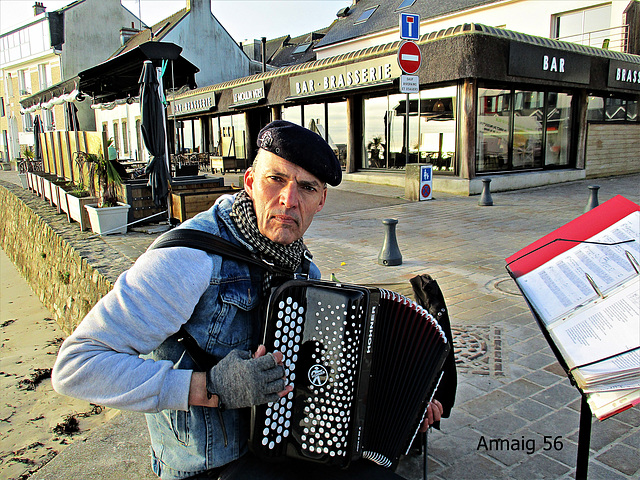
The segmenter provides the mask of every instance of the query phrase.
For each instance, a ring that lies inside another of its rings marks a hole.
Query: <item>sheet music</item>
[[[583,365],[622,353],[640,346],[640,276],[636,275],[625,287],[614,291],[604,299],[600,299],[594,302],[587,308],[577,311],[573,314],[550,326],[549,330],[556,343],[565,353],[564,357],[570,368]]]
[[[604,293],[637,274],[633,262],[640,260],[640,212],[636,211],[588,240],[593,242],[612,243],[630,240],[635,241],[617,245],[597,245],[583,242],[516,280],[546,325],[576,309],[576,308],[597,298],[599,294],[596,290]]]

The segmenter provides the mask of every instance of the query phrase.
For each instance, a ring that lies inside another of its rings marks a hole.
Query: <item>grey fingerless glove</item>
[[[274,402],[279,399],[278,394],[285,386],[283,366],[277,364],[273,355],[269,354],[253,359],[249,351],[233,350],[216,365],[207,372],[206,388],[209,394],[218,396],[221,408],[233,409]]]

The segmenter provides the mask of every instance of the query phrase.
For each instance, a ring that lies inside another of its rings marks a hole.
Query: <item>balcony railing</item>
[[[558,40],[570,42],[588,46],[626,53],[628,48],[628,24],[623,26],[615,27],[576,34],[557,38]]]

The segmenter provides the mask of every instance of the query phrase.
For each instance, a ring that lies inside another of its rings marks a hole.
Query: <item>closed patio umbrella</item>
[[[35,115],[33,122],[34,142],[34,154],[33,159],[37,162],[43,160],[42,155],[42,148],[41,144],[40,135],[42,132],[42,123],[39,115]]]
[[[164,111],[164,107],[161,100],[158,76],[156,70],[151,61],[145,61],[143,67],[139,82],[140,86],[141,130],[144,143],[151,156],[150,160],[144,171],[149,174],[148,184],[151,188],[153,200],[157,206],[165,206],[168,192],[169,168],[166,152],[166,137]]]

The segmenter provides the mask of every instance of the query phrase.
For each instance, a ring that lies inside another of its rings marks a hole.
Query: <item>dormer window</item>
[[[307,51],[311,45],[311,43],[305,43],[297,46],[292,53],[294,54],[298,54],[303,53]]]
[[[370,8],[362,12],[362,13],[358,19],[354,22],[354,25],[365,22],[371,17],[378,7],[378,5],[375,6]]]
[[[403,0],[399,6],[398,6],[397,10],[399,10],[412,6],[415,2],[417,0]]]

